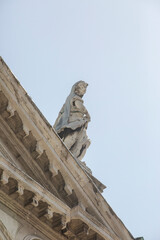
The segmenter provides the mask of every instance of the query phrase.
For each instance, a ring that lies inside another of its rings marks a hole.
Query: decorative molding
[[[0,190],[0,202],[23,219],[29,224],[33,227],[39,231],[45,236],[49,239],[52,240],[66,240],[66,238],[56,232],[47,225],[41,221],[31,213],[31,212],[20,205],[15,201],[13,199],[12,202],[9,196],[8,196]],[[6,239],[9,240],[13,240],[11,239]]]
[[[15,110],[10,103],[9,101],[7,108],[7,110],[10,114],[11,115],[7,118],[12,118],[10,117],[14,116]]]
[[[71,185],[65,184],[64,189],[68,195],[71,195],[73,190],[70,186]]]
[[[50,162],[49,167],[50,172],[51,170],[52,176],[52,177],[56,177],[54,176],[58,175],[58,171],[60,170],[58,170],[53,162],[54,161]]]
[[[22,158],[36,181],[23,172],[18,169],[2,157],[0,157],[0,173],[2,177],[1,185],[7,183],[7,177],[3,171],[6,171],[12,179],[9,179],[8,188],[10,183],[14,183],[14,181],[20,185],[18,188],[19,194],[18,198],[22,203],[27,194],[27,190],[34,195],[29,198],[29,204],[35,194],[40,195],[43,203],[39,205],[31,206],[30,210],[25,209],[25,204],[22,206],[3,193],[4,185],[0,191],[0,200],[12,209],[15,213],[20,215],[33,226],[38,229],[52,240],[54,231],[32,214],[32,209],[37,211],[40,207],[44,203],[48,203],[43,207],[51,206],[58,215],[56,220],[59,225],[56,231],[60,231],[61,215],[68,218],[72,215],[71,220],[79,219],[88,224],[91,229],[98,232],[104,239],[108,240],[107,234],[108,226],[115,230],[115,235],[122,239],[133,240],[133,238],[130,234],[125,226],[115,214],[110,213],[110,219],[105,211],[110,212],[110,207],[101,194],[94,180],[73,156],[64,144],[39,110],[14,76],[1,57],[0,58],[0,89],[3,89],[2,95],[4,95],[5,104],[0,119],[1,120],[0,127],[6,138],[10,140],[10,144],[13,148]],[[89,209],[93,210],[93,215],[80,211],[78,214],[70,209],[71,203],[74,202],[74,196],[75,194],[78,202],[83,202],[83,205]],[[49,164],[49,172],[46,166],[46,173],[41,167],[36,160],[38,154],[42,162]],[[41,155],[44,149],[48,157],[48,161],[44,161],[44,156]],[[55,239],[65,239],[59,234],[55,235]],[[52,217],[52,212],[48,211],[49,217]],[[40,147],[35,144],[40,141],[41,145]],[[17,191],[17,185],[16,188],[12,188],[10,193],[16,189]],[[53,192],[57,194],[58,197],[54,197]],[[22,184],[25,193],[22,197],[23,191]],[[54,184],[57,184],[57,188],[54,188]],[[73,194],[69,195],[71,192],[73,188]],[[59,181],[62,185],[58,185]],[[99,201],[97,205],[97,197]],[[26,139],[24,135],[28,136]],[[60,190],[62,194],[59,195]],[[64,202],[60,200],[62,198]],[[15,208],[14,204],[17,204]],[[57,227],[55,223],[55,229]],[[55,166],[52,165],[54,162]]]
[[[30,131],[23,123],[23,130],[25,133],[24,139],[25,138],[30,135],[29,134]]]
[[[20,196],[24,194],[24,186],[20,183],[18,183],[18,188],[17,192]]]
[[[37,142],[36,147],[36,152],[40,155],[38,157],[42,155],[44,150],[43,149],[40,144],[41,143]]]
[[[1,178],[1,180],[3,184],[7,184],[8,182],[9,176],[7,172],[5,171],[3,171]]]
[[[41,196],[37,194],[33,197],[32,205],[36,207],[38,207],[40,199],[41,199]]]
[[[0,230],[5,238],[7,240],[13,240],[10,235],[7,229],[1,220],[0,221]]]
[[[2,156],[7,159],[11,162],[13,162],[12,158],[11,157],[8,152],[3,145],[3,144],[0,143],[0,155],[4,155]]]
[[[46,189],[39,184],[23,172],[15,167],[15,166],[0,156],[0,168],[4,170],[4,169],[6,170],[2,172],[1,181],[5,183],[7,183],[7,180],[9,176],[15,179],[19,183],[25,188],[23,189],[25,189],[34,193],[35,197],[34,196],[35,201],[33,201],[33,206],[34,204],[37,206],[38,201],[42,198],[44,202],[45,202],[49,205],[52,206],[55,211],[55,212],[59,213],[63,215],[69,215],[70,213],[70,208],[55,196],[52,194]]]

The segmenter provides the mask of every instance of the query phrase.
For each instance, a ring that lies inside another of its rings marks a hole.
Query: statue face
[[[78,96],[82,96],[86,93],[86,89],[88,85],[89,84],[87,84],[84,82],[80,82],[77,86],[75,92]]]

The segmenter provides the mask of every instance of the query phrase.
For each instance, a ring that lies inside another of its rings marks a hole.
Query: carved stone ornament
[[[70,95],[68,96],[64,105],[63,106],[53,127],[54,127],[56,131],[68,148],[77,159],[81,160],[84,156],[86,152],[86,151],[90,144],[90,140],[89,140],[87,135],[86,132],[88,125],[89,120],[90,122],[90,116],[87,110],[83,104],[83,102],[82,98],[86,91],[88,84],[83,81],[79,81],[73,85]]]

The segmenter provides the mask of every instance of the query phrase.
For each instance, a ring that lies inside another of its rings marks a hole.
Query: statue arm
[[[87,110],[83,104],[83,101],[77,100],[75,102],[76,107],[81,111],[79,112],[82,112],[85,116],[86,120],[89,122],[91,119],[89,114]]]

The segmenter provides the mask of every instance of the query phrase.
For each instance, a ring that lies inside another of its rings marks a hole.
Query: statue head
[[[88,84],[85,82],[81,80],[82,81],[78,81],[75,85],[74,83],[74,93],[79,96],[82,97],[83,97],[84,93],[85,94]]]

